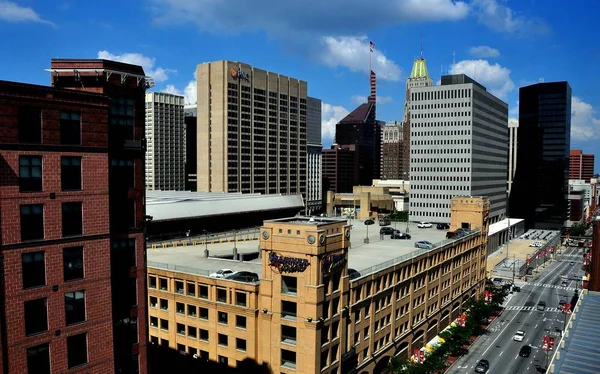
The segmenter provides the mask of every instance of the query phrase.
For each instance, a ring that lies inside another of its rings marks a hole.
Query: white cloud
[[[351,97],[352,102],[358,105],[365,103],[368,101],[368,97],[366,96],[359,95],[355,95]],[[385,104],[389,103],[393,101],[393,98],[390,96],[379,96],[378,94],[377,99],[377,104]]]
[[[511,71],[507,68],[500,65],[498,63],[492,64],[485,60],[466,60],[458,62],[450,67],[450,74],[458,74],[462,73],[469,76],[486,87],[488,91],[495,95],[501,99],[506,100],[508,94],[514,90],[515,85],[510,76]]]
[[[322,138],[323,144],[329,144],[335,139],[336,124],[342,119],[350,113],[348,110],[341,106],[337,106],[329,104],[322,103]]]
[[[56,25],[52,22],[44,19],[30,7],[26,7],[20,6],[14,2],[6,1],[0,1],[0,20],[16,23],[19,22],[33,22],[46,24],[56,28]]]
[[[475,46],[470,48],[469,52],[473,57],[478,58],[495,58],[500,56],[500,54],[499,50],[488,46]]]
[[[180,96],[183,94],[173,85],[169,84],[160,92],[162,92]]]
[[[479,23],[480,23],[495,31],[515,35],[522,36],[545,35],[550,33],[550,28],[547,23],[540,19],[536,18],[529,18],[519,14],[502,4],[506,2],[502,0],[473,0],[471,4]]]
[[[169,77],[170,74],[176,74],[178,70],[172,69],[167,69],[160,67],[155,67],[155,58],[145,56],[139,53],[126,53],[119,55],[113,54],[105,50],[102,50],[97,53],[97,58],[132,64],[141,66],[144,70],[145,74],[153,78],[158,83],[166,81]]]
[[[326,65],[334,67],[343,66],[355,72],[362,72],[369,73],[369,56],[370,52],[369,41],[366,36],[354,37],[350,36],[331,37],[331,36],[321,38],[325,49],[319,60]],[[398,81],[401,77],[401,72],[400,68],[396,63],[389,59],[380,51],[376,49],[373,54],[372,67],[373,71],[377,74],[378,79],[393,81]]]
[[[600,119],[597,113],[591,104],[588,103],[573,95],[571,106],[571,136],[572,140],[584,141],[589,140],[595,140],[600,138]]]
[[[197,80],[190,80],[184,89],[185,104],[196,104],[197,102]]]

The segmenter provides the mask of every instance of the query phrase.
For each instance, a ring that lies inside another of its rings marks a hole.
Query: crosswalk
[[[532,311],[537,310],[537,306],[519,306],[516,305],[512,306],[506,306],[504,309],[508,311]],[[546,307],[545,310],[547,312],[561,312],[560,308],[550,307]]]
[[[542,283],[528,283],[524,286],[542,287],[551,288],[569,291],[575,291],[576,289],[577,288],[569,287],[565,287],[558,285]]]

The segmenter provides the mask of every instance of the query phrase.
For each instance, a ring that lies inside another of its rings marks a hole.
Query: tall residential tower
[[[322,206],[322,149],[321,130],[322,122],[321,107],[322,103],[320,99],[309,97],[307,99],[307,186],[306,207],[307,213],[315,212],[320,210]]]

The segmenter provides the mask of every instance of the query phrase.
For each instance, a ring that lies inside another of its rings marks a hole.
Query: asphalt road
[[[489,374],[515,374],[544,372],[546,364],[546,355],[542,347],[544,334],[554,338],[557,345],[564,322],[564,315],[560,311],[559,300],[564,300],[569,304],[575,292],[575,281],[567,279],[567,287],[560,286],[564,277],[581,279],[582,273],[581,268],[583,259],[581,249],[573,247],[567,250],[544,269],[540,268],[541,272],[533,281],[523,284],[520,292],[509,294],[505,303],[505,308],[503,312],[490,326],[487,333],[479,338],[470,349],[470,353],[458,360],[447,373],[474,373],[474,369],[479,359],[487,359],[490,363]],[[529,345],[533,348],[530,357],[520,357],[518,353],[523,345]],[[518,329],[526,332],[523,342],[513,341],[513,336]],[[546,301],[546,311],[538,311],[536,308],[539,301]],[[571,260],[575,265],[570,265]]]

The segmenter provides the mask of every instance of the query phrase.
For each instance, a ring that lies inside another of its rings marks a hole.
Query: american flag
[[[371,54],[373,51],[374,53],[375,45],[371,40],[370,43],[370,50]]]

